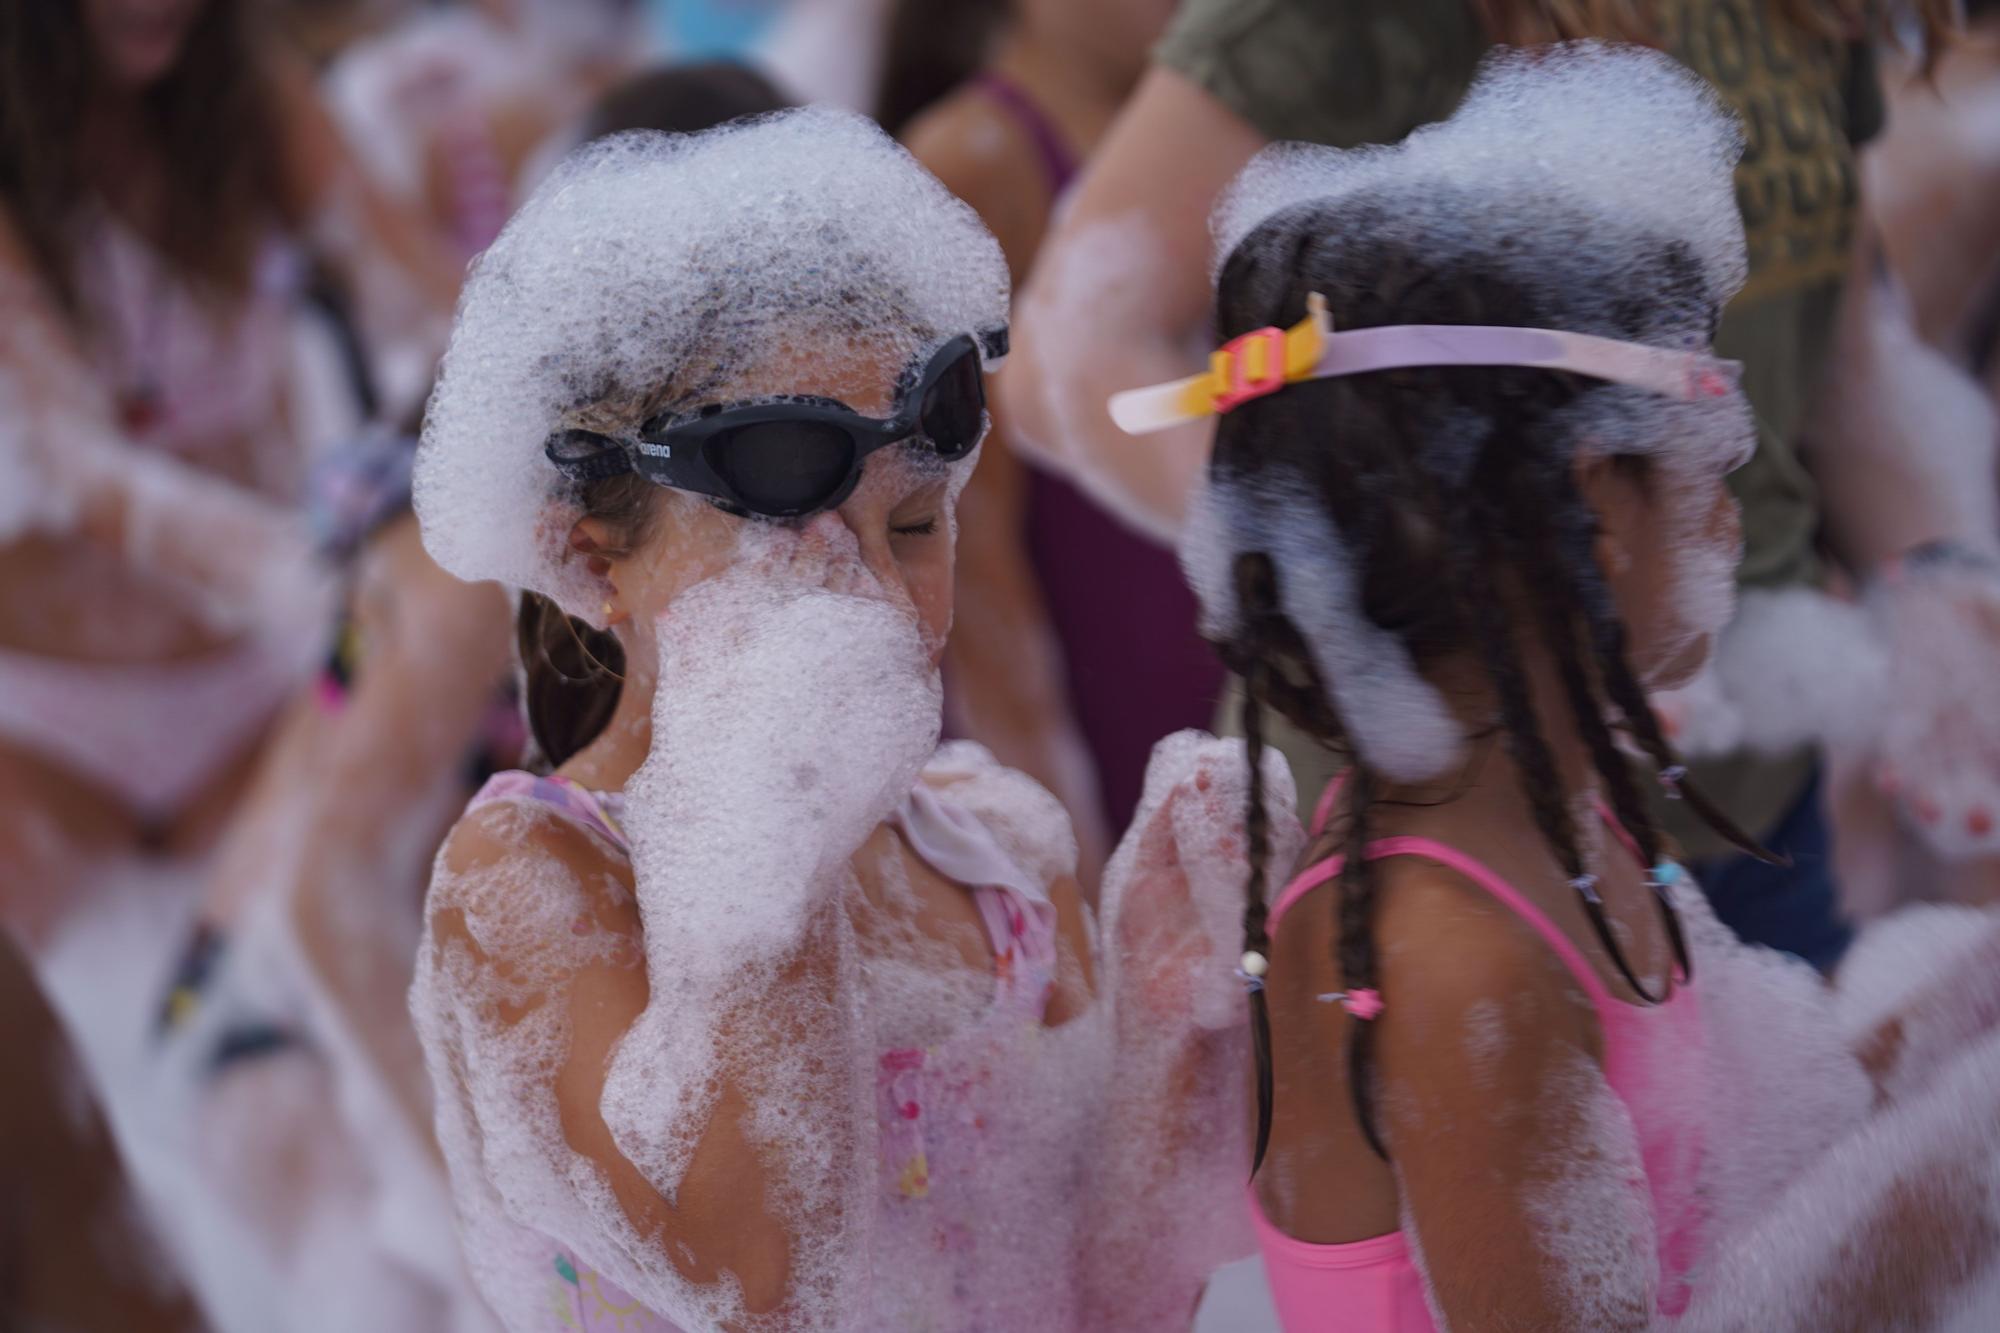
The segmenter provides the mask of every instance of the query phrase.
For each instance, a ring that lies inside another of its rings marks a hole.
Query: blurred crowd
[[[1017,287],[1012,353],[994,399],[996,429],[962,503],[958,617],[946,658],[947,726],[1054,791],[1077,825],[1087,891],[1137,804],[1152,742],[1182,727],[1228,727],[1231,685],[1205,643],[1171,547],[1208,448],[1202,428],[1133,440],[1104,416],[1107,393],[1181,374],[1210,339],[1207,216],[1225,182],[1267,141],[1387,142],[1448,113],[1487,44],[1571,35],[1622,4],[1353,3],[1332,23],[1278,0],[11,0],[0,8],[0,1041],[0,1329],[487,1329],[495,1326],[465,1278],[407,1002],[424,886],[439,838],[486,775],[534,761],[521,713],[508,594],[448,577],[425,554],[410,507],[410,459],[463,274],[567,151],[606,133],[693,130],[798,103],[828,100],[874,114],[999,237]],[[1724,922],[1830,970],[1856,924],[1909,901],[2000,899],[2000,427],[2000,8],[1975,3],[1952,41],[1912,20],[1901,46],[1819,31],[1832,63],[1745,54],[1793,3],[1665,4],[1658,40],[1707,75],[1745,119],[1750,149],[1738,178],[1753,273],[1717,344],[1743,362],[1761,433],[1758,460],[1735,478],[1747,525],[1741,620],[1703,678],[1657,703],[1706,792],[1789,864],[1762,866],[1684,833]],[[1884,580],[1936,589],[1922,616],[1870,600]],[[1325,758],[1280,739],[1310,801]]]

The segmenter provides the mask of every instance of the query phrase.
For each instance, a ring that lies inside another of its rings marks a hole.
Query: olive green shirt
[[[1759,448],[1730,481],[1742,506],[1746,549],[1738,580],[1747,587],[1787,586],[1817,580],[1818,493],[1795,448],[1807,407],[1825,366],[1857,214],[1855,146],[1880,131],[1884,109],[1869,48],[1805,35],[1774,14],[1770,0],[1660,0],[1660,43],[1712,83],[1742,118],[1748,145],[1735,182],[1751,261],[1748,283],[1726,312],[1716,341],[1718,354],[1744,362],[1743,387],[1759,422]],[[1155,58],[1207,90],[1267,137],[1343,145],[1396,142],[1417,126],[1450,115],[1490,42],[1468,0],[1186,0]],[[1775,761],[1742,756],[1695,766],[1694,780],[1755,835],[1770,831],[1796,801],[1811,775],[1813,756],[1802,753]],[[1301,736],[1281,741],[1307,794],[1323,784],[1332,760]],[[1724,854],[1727,846],[1673,805],[1666,823],[1692,857]]]

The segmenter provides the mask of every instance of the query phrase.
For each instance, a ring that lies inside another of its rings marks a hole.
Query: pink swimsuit
[[[1460,874],[1509,908],[1545,940],[1588,996],[1602,1025],[1605,1079],[1627,1110],[1636,1135],[1655,1229],[1658,1265],[1657,1308],[1667,1317],[1681,1313],[1689,1300],[1688,1274],[1702,1251],[1704,1212],[1697,1185],[1703,1149],[1697,1080],[1703,1062],[1703,1033],[1695,988],[1682,976],[1666,1003],[1652,1007],[1629,1003],[1612,996],[1573,942],[1517,889],[1479,861],[1451,847],[1420,837],[1391,837],[1367,845],[1369,860],[1420,855]],[[1252,1210],[1276,1310],[1286,1333],[1436,1333],[1419,1271],[1401,1231],[1346,1244],[1313,1244],[1286,1235],[1266,1218],[1252,1193]],[[1346,858],[1338,854],[1303,871],[1284,890],[1270,912],[1271,931],[1302,896],[1338,876]],[[1313,831],[1319,833],[1332,807],[1337,782],[1322,800]],[[1610,824],[1623,842],[1633,847],[1621,827]]]
[[[977,817],[944,792],[920,783],[891,818],[913,851],[935,870],[972,892],[994,953],[994,997],[981,1019],[934,1046],[886,1049],[880,1053],[876,1077],[882,1253],[914,1260],[948,1285],[957,1266],[984,1262],[975,1241],[985,1215],[977,1199],[983,1138],[1015,1130],[1012,1113],[989,1106],[989,1085],[1005,1075],[991,1060],[997,1046],[1039,1026],[1054,985],[1058,958],[1056,915],[1045,888],[999,846]],[[547,1291],[550,1333],[678,1333],[677,1326],[651,1311],[565,1246],[555,1246],[548,1256]],[[549,805],[625,849],[629,844],[618,822],[622,797],[591,792],[565,779],[512,771],[494,776],[471,802],[472,808],[496,800],[524,800]],[[901,1287],[894,1273],[883,1273],[875,1284],[886,1292]]]

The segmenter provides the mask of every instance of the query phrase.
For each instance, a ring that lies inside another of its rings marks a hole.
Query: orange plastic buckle
[[[1286,331],[1274,326],[1268,326],[1240,335],[1217,350],[1211,359],[1212,373],[1225,386],[1214,393],[1214,411],[1225,413],[1245,402],[1272,393],[1286,385]],[[1252,351],[1261,352],[1254,370],[1248,364]]]

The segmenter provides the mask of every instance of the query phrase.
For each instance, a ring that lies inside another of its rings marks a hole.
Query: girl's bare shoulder
[[[466,812],[451,829],[436,859],[425,911],[438,947],[457,941],[471,946],[476,957],[540,955],[604,935],[636,940],[639,927],[631,864],[623,850],[579,821],[543,802],[523,797],[503,797],[482,803]]]
[[[1570,1048],[1595,1046],[1593,1013],[1589,1000],[1546,940],[1520,916],[1471,879],[1447,866],[1419,857],[1397,857],[1378,862],[1373,868],[1378,880],[1374,915],[1374,948],[1383,997],[1403,1021],[1383,1024],[1385,1045],[1405,1045],[1417,1051],[1457,1050],[1466,1031],[1490,1031],[1495,1040]]]

